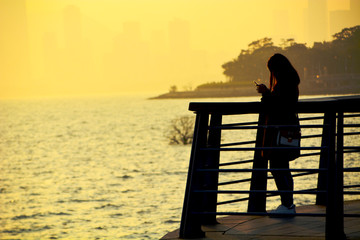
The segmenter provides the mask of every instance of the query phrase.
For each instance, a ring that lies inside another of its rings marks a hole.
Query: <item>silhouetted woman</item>
[[[280,54],[275,54],[268,61],[267,66],[270,72],[270,85],[268,89],[264,84],[257,85],[257,91],[262,94],[262,102],[265,106],[266,111],[265,122],[266,125],[294,125],[297,127],[287,128],[282,127],[278,128],[268,128],[264,130],[263,147],[278,147],[278,135],[280,131],[289,133],[293,133],[298,137],[300,132],[299,121],[298,117],[295,111],[295,105],[298,103],[300,78],[297,72],[286,57]],[[289,167],[289,162],[297,158],[301,151],[297,149],[295,150],[267,150],[262,152],[262,156],[270,161],[270,169],[285,169],[285,171],[272,171],[273,176],[278,190],[293,191],[293,179],[290,170],[286,171]],[[293,193],[280,193],[281,200],[281,204],[277,209],[271,212],[278,213],[295,213],[295,206],[293,203]]]

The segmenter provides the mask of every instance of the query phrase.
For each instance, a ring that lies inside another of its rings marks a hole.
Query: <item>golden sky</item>
[[[202,83],[226,80],[222,72],[222,64],[235,58],[251,41],[270,36],[277,45],[281,39],[294,38],[296,42],[305,43],[310,47],[314,41],[332,40],[331,35],[345,27],[349,27],[360,24],[359,18],[350,23],[347,18],[334,25],[331,13],[339,10],[352,12],[349,0],[189,0],[0,0],[0,98],[17,98],[40,97],[113,95],[129,93],[152,92],[156,93],[167,92],[171,85],[177,85],[179,90],[194,88]],[[313,28],[310,35],[309,25]]]

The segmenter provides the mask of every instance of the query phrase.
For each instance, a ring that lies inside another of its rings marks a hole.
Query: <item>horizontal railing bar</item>
[[[227,204],[225,203],[231,201],[237,202],[249,200],[249,197],[245,197],[247,198],[242,198],[238,199],[225,201],[221,202],[216,203],[219,205]],[[275,197],[280,195],[280,193],[268,193],[270,194],[266,194],[267,199],[269,197]]]
[[[252,160],[243,160],[241,161],[232,162],[226,163],[222,163],[218,165],[220,166],[227,166],[241,164],[250,163],[254,161]]]
[[[250,182],[251,180],[251,178],[247,178],[247,179],[238,180],[232,181],[224,182],[217,184],[220,186],[233,184],[246,182]]]
[[[265,128],[265,125],[248,126],[225,126],[221,125],[223,126],[209,126],[210,131],[212,129],[218,129],[229,130],[246,129],[254,129]]]
[[[232,130],[251,129],[273,128],[292,127],[299,127],[299,125],[259,125],[255,126],[216,126],[210,126],[209,129],[215,129]],[[325,126],[329,126],[326,124],[322,124],[320,125],[300,125],[300,128],[322,128]]]
[[[343,194],[352,195],[360,195],[360,191],[343,191]]]
[[[238,202],[249,200],[249,197],[245,197],[247,198],[243,198],[231,200],[219,202],[218,201],[217,205],[221,205],[233,203]],[[280,195],[280,193],[278,192],[276,193],[266,194],[267,199],[269,197],[275,197]],[[305,191],[315,191],[318,189],[314,188],[312,189],[302,190]]]
[[[255,141],[244,141],[242,142],[227,143],[219,145],[222,147],[231,146],[243,145],[250,144],[254,144],[257,142]],[[322,137],[322,134],[316,134],[314,135],[309,135],[301,136],[301,139],[315,138]],[[352,133],[348,132],[350,133],[344,133],[343,135],[349,136],[350,135],[360,135],[360,132],[353,132],[355,133],[351,132]]]
[[[355,117],[360,117],[360,114],[344,114],[344,118]]]
[[[227,166],[241,164],[250,163],[254,161],[252,160],[241,160],[243,161],[238,161],[226,163],[220,163],[219,166]],[[304,157],[313,156],[319,155],[322,153],[318,152],[316,153],[311,153],[301,154],[300,157]]]
[[[255,125],[257,124],[259,123],[257,122],[246,122],[242,123],[224,124],[223,124],[220,126],[213,126],[208,128],[222,128],[224,129],[231,128],[231,129],[237,126],[243,126],[254,125],[257,126],[249,126],[254,128],[256,128],[255,129],[259,127],[281,127],[292,126],[292,125]],[[301,127],[305,128],[318,127],[322,127],[327,125],[325,124],[318,124],[314,125],[301,125]],[[319,119],[323,119],[323,117],[316,117],[312,118],[301,118],[298,120],[303,121]],[[344,127],[360,127],[360,124],[344,124]],[[346,117],[348,116],[343,116]]]
[[[316,188],[312,188],[310,189],[305,189],[300,191],[306,191],[311,192],[319,190]],[[325,191],[325,190],[324,189],[324,191]]]
[[[360,152],[360,150],[345,150],[347,151],[343,151],[343,153],[349,153]]]
[[[300,157],[313,156],[319,155],[322,153],[320,152],[316,152],[318,153],[313,153],[301,154]]]
[[[306,172],[308,173],[304,173],[292,174],[292,176],[293,178],[298,177],[309,175],[315,174],[318,172]],[[274,177],[272,176],[267,176],[267,179],[274,179]],[[313,190],[317,190],[315,189],[309,189],[309,191]]]
[[[311,195],[312,194],[318,189],[307,189],[309,190],[293,191],[265,191],[260,190],[256,191],[257,190],[247,191],[229,191],[223,190],[222,192],[213,190],[205,190],[201,192],[208,192],[210,191],[220,193],[239,193],[239,194],[243,193],[245,194],[251,192],[264,192],[272,194],[267,197],[276,196],[283,192],[291,192],[301,194],[309,194],[309,191]],[[222,205],[224,204],[231,203],[248,200],[248,198],[240,198],[242,199],[231,200],[218,203],[218,205]],[[242,180],[225,182],[223,183],[218,184],[220,185],[225,185],[229,184],[245,182],[248,182],[252,179],[244,179]],[[360,195],[360,191],[344,191],[344,194],[355,195]],[[301,174],[296,174],[292,176],[294,177],[313,174],[315,173],[299,173]],[[360,185],[353,185],[349,186],[344,186],[344,188],[359,187],[360,187]],[[323,192],[325,193],[327,191],[316,191],[319,192]],[[360,170],[360,168],[356,168],[356,170]],[[277,169],[272,169],[275,170]]]
[[[264,193],[277,194],[284,193],[303,194],[312,194],[325,193],[328,191],[324,190],[311,191],[305,190],[294,191],[276,190],[278,191],[272,190],[195,190],[192,192],[199,193],[208,193],[227,194],[240,194],[259,193]]]
[[[317,134],[315,135],[309,135],[301,136],[301,139],[312,138],[322,137],[322,134]]]
[[[309,173],[304,173],[294,174],[291,176],[296,177],[306,176],[309,175],[316,174],[316,172],[307,172]]]
[[[221,147],[228,146],[244,145],[249,144],[254,144],[257,142],[255,141],[244,141],[242,142],[238,142],[230,143],[220,144]]]
[[[351,168],[344,168],[343,171],[346,172],[360,172],[360,167],[355,167]]]
[[[224,124],[221,125],[223,126],[238,126],[247,125],[251,125],[258,124],[258,121],[253,121],[255,122],[250,122],[238,123]]]
[[[229,204],[233,203],[238,202],[249,200],[248,196],[247,198],[243,198],[231,200],[219,202],[218,201],[217,205],[222,205]]]
[[[318,134],[314,135],[309,135],[301,136],[302,139],[307,138],[313,138],[322,137],[322,134]],[[346,132],[342,135],[360,135],[360,132]]]
[[[360,127],[360,124],[344,124],[344,128],[349,128],[356,127]]]
[[[293,150],[297,149],[304,150],[319,150],[329,148],[326,146],[322,146],[324,147],[262,147],[236,148],[200,148],[201,151],[245,151],[264,150],[282,150],[280,149],[287,150]]]
[[[347,185],[345,186],[343,187],[345,188],[360,188],[360,185]]]
[[[360,146],[344,146],[343,149],[345,150],[349,149],[354,150],[360,150]]]
[[[249,200],[249,197],[245,197],[247,198],[242,198],[231,200],[219,202],[218,201],[217,205],[222,205],[234,203],[244,201]],[[272,193],[266,193],[267,197],[274,197],[278,196],[283,192],[277,191],[276,191]],[[315,191],[318,189],[315,188],[314,189],[302,190],[303,191],[308,191],[306,192]],[[324,192],[326,191],[321,191]]]
[[[314,172],[314,173],[326,171],[328,170],[324,168],[314,169],[262,169],[256,168],[254,169],[197,169],[198,172],[255,172],[260,171],[258,172],[267,171],[265,172],[277,171],[281,172],[282,171],[301,172]]]
[[[254,121],[252,122],[235,123],[226,124],[222,124],[222,126],[238,126],[251,125],[258,124],[258,121]],[[324,119],[323,115],[318,117],[309,117],[299,118],[300,121],[306,121],[313,120]],[[348,115],[344,115],[344,118],[356,117],[360,117],[360,114],[352,114]]]
[[[251,125],[258,124],[258,121],[254,121],[252,122],[236,123],[226,124],[222,124],[222,126],[238,126]],[[324,119],[324,117],[322,116],[318,117],[313,117],[299,118],[300,121],[306,121],[313,120]],[[353,114],[349,115],[344,115],[344,118],[356,117],[360,117],[360,114]],[[345,127],[348,124],[344,124]]]
[[[240,124],[242,123],[230,124],[223,124],[220,126],[212,126],[208,128],[211,129],[220,129],[218,128],[225,129],[250,129],[267,128],[286,127],[298,127],[298,125],[262,125],[248,126],[246,125],[250,125],[257,124],[257,122],[250,122],[252,123],[248,123]],[[318,125],[300,125],[301,128],[321,128],[328,125],[320,124]],[[360,124],[344,124],[344,128],[347,128],[360,127]],[[241,126],[245,126],[246,127],[239,127]]]
[[[324,119],[324,116],[319,116],[321,117],[311,117],[299,118],[300,121],[306,121],[311,120]]]
[[[310,217],[308,216],[315,217],[324,217],[327,215],[324,213],[292,213],[284,214],[264,212],[192,212],[192,214],[201,215],[243,215],[266,216],[303,216]]]
[[[346,213],[342,215],[345,217],[360,217],[360,214],[354,214],[356,213],[350,214],[346,214]]]
[[[360,132],[345,132],[344,135],[360,135]]]
[[[227,143],[219,145],[222,147],[231,146],[241,145],[252,144],[256,143],[256,141],[242,141],[244,142],[241,142]],[[322,137],[321,133],[316,135],[310,135],[302,136],[301,139],[310,138]],[[360,149],[360,147],[358,146],[344,146],[344,149]],[[345,133],[342,135],[360,135],[360,132],[355,132],[357,133]],[[284,147],[287,149],[288,149],[288,147]]]

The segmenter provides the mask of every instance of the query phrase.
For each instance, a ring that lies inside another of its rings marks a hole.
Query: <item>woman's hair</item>
[[[267,64],[267,66],[270,72],[271,72],[270,77],[270,88],[272,89],[274,86],[275,79],[280,85],[291,85],[296,86],[300,83],[300,79],[298,74],[297,72],[290,62],[284,55],[277,53],[276,52],[269,60]]]

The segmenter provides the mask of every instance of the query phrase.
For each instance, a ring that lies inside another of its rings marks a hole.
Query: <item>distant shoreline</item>
[[[243,88],[241,89],[215,89],[203,90],[185,91],[181,91],[165,93],[151,98],[149,99],[178,99],[185,98],[183,99],[190,98],[216,98],[235,97],[254,96],[258,96],[258,93],[257,93],[255,88]]]
[[[260,96],[256,91],[255,87],[244,87],[246,88],[224,89],[213,89],[205,90],[183,91],[171,92],[162,94],[154,97],[148,99],[178,99],[201,98],[222,98],[237,97]],[[329,95],[327,94],[335,95],[360,94],[360,83],[354,86],[338,87],[328,88],[324,88],[300,89],[300,95]]]

